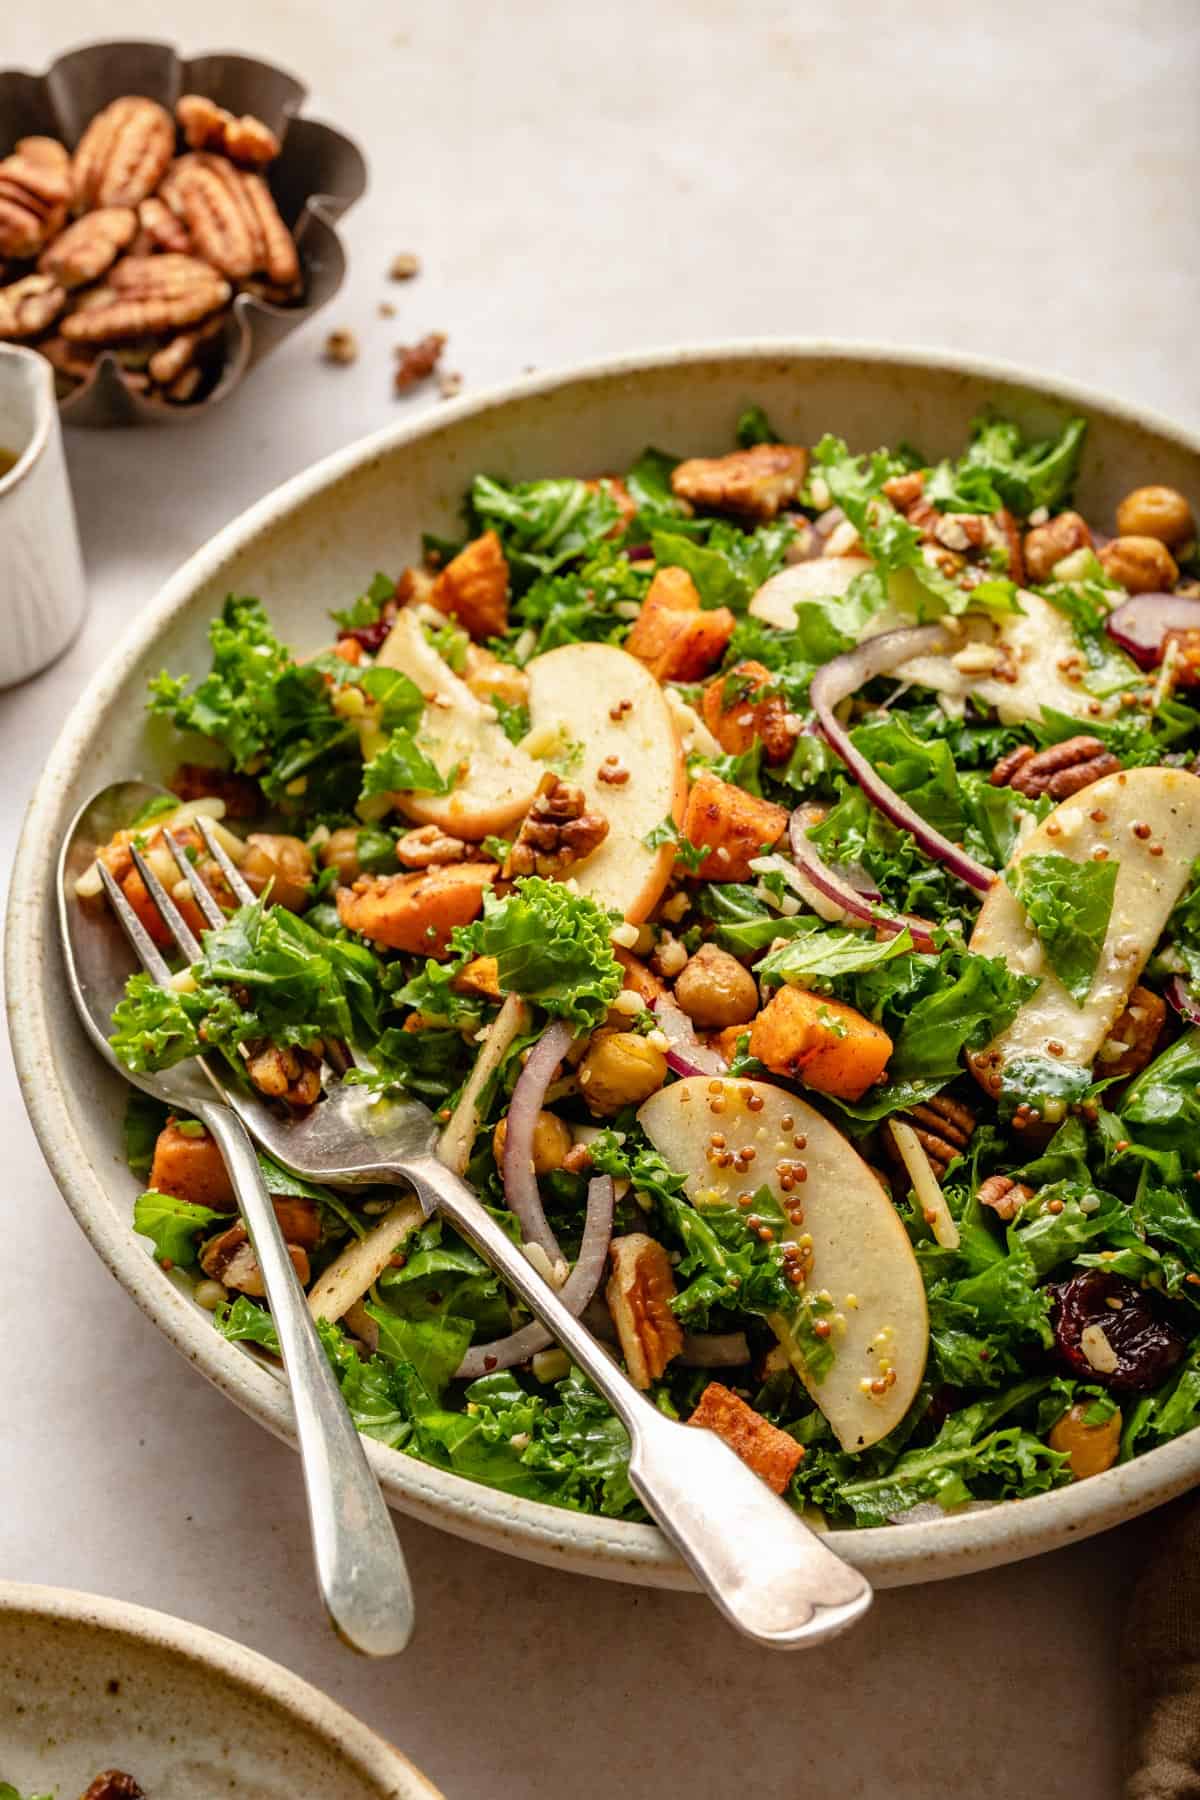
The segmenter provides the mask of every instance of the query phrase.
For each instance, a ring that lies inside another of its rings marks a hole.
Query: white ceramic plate
[[[157,1268],[129,1224],[136,1183],[121,1167],[119,1126],[125,1089],[100,1067],[77,1025],[61,979],[53,911],[54,869],[62,830],[88,791],[119,776],[168,774],[174,758],[143,723],[144,682],[163,667],[207,669],[206,627],[229,590],[261,597],[287,641],[310,648],[330,639],[327,610],[359,592],[375,569],[397,570],[417,556],[421,529],[455,531],[462,493],[480,469],[515,479],[565,471],[588,475],[623,470],[648,442],[696,455],[729,448],[737,413],[758,401],[792,441],[809,442],[832,430],[862,449],[907,438],[935,457],[961,449],[972,416],[991,402],[1038,434],[1056,429],[1067,412],[1083,411],[1092,422],[1079,498],[1086,515],[1108,522],[1122,493],[1139,482],[1166,482],[1200,495],[1200,442],[1167,422],[1096,394],[1014,369],[938,355],[848,345],[775,343],[656,353],[535,379],[442,409],[414,425],[392,427],[329,458],[256,504],[188,562],[143,612],[67,719],[30,806],[13,877],[7,932],[7,976],[11,1030],[24,1095],[45,1155],[75,1216],[114,1275],[190,1361],[252,1416],[282,1438],[293,1436],[287,1393],[277,1374],[217,1335],[206,1315]],[[945,1577],[1032,1555],[1113,1525],[1170,1498],[1200,1480],[1200,1433],[1066,1490],[943,1519],[838,1536],[839,1547],[884,1586]],[[401,1510],[495,1548],[595,1575],[656,1585],[690,1586],[690,1578],[654,1528],[578,1514],[498,1493],[371,1443],[368,1448],[390,1500]]]
[[[135,1778],[151,1800],[211,1800],[218,1793],[242,1800],[295,1800],[298,1795],[329,1795],[341,1800],[439,1800],[438,1793],[397,1751],[311,1686],[255,1653],[197,1626],[121,1602],[52,1588],[0,1583],[0,1777],[24,1794],[52,1792],[61,1800],[75,1800],[99,1772],[116,1767]]]

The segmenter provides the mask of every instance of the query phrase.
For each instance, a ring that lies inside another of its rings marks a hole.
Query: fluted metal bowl
[[[347,259],[335,223],[364,192],[367,182],[366,161],[356,144],[332,127],[300,115],[307,89],[286,71],[253,58],[219,51],[186,60],[167,44],[137,41],[94,43],[61,56],[42,74],[0,70],[0,157],[25,135],[50,134],[74,148],[91,118],[112,100],[126,94],[146,95],[172,111],[181,93],[203,93],[234,114],[249,113],[264,121],[281,140],[281,153],[264,173],[281,214],[296,239],[302,268],[304,299],[283,307],[244,293],[235,296],[225,329],[221,373],[210,391],[196,403],[173,406],[150,400],[129,388],[113,351],[100,354],[89,376],[59,402],[63,423],[91,427],[188,422],[228,396],[250,369],[333,297],[343,281]]]

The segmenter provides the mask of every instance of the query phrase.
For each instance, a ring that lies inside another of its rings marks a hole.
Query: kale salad
[[[724,453],[693,458],[650,447],[623,473],[472,482],[460,531],[340,599],[324,650],[285,645],[260,599],[232,594],[211,627],[212,669],[151,682],[149,712],[182,736],[171,793],[116,835],[100,855],[159,942],[163,933],[130,852],[138,844],[202,939],[203,956],[165,992],[134,974],[112,1024],[115,1051],[135,1071],[208,1051],[281,1109],[307,1110],[336,1078],[422,1099],[437,1114],[441,1152],[665,1414],[715,1429],[789,1502],[840,1527],[875,1527],[923,1510],[1025,1497],[1094,1475],[1200,1425],[1200,923],[1200,582],[1191,505],[1172,487],[1135,487],[1108,519],[1073,510],[1086,421],[1034,443],[1004,417],[977,419],[961,456],[934,462],[908,444],[858,455],[834,435],[799,445],[753,407]],[[402,1452],[512,1495],[637,1520],[624,1427],[470,1247],[390,1190],[318,1189],[264,1158],[268,1190],[358,1428]],[[230,1340],[278,1350],[258,1267],[217,1148],[197,1122],[135,1096],[127,1119],[127,1160],[144,1185],[131,1222]],[[207,930],[161,836],[181,841],[228,917]],[[205,813],[258,899],[239,907],[193,823]],[[103,904],[95,869],[79,883],[81,904]]]

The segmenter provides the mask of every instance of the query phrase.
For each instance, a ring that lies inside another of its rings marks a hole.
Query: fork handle
[[[314,1325],[263,1179],[255,1150],[240,1118],[225,1104],[210,1101],[197,1109],[223,1154],[262,1276],[289,1380],[305,1484],[318,1586],[329,1617],[342,1641],[366,1656],[389,1656],[404,1649],[413,1629],[414,1609],[409,1575],[390,1515]]]
[[[639,1392],[488,1213],[468,1185],[432,1156],[404,1164],[394,1174],[415,1187],[424,1205],[445,1215],[525,1302],[608,1401],[631,1435],[629,1476],[635,1490],[716,1604],[734,1626],[763,1646],[791,1649],[816,1645],[851,1625],[871,1605],[872,1591],[864,1576],[838,1556],[715,1434],[671,1421]]]

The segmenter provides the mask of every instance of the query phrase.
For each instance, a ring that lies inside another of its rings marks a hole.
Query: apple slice
[[[1053,708],[1072,717],[1095,718],[1097,702],[1081,685],[1068,679],[1068,673],[1082,668],[1083,658],[1068,617],[1042,596],[1022,590],[1018,596],[1023,612],[999,617],[970,612],[958,622],[961,639],[948,654],[918,657],[895,668],[893,678],[931,689],[962,702],[969,695],[994,708],[1002,723],[1039,722],[1043,707]],[[889,609],[888,616],[878,615],[869,622],[867,636],[902,623]],[[1117,702],[1102,705],[1102,714],[1114,712]]]
[[[409,676],[427,699],[426,709],[416,735],[420,747],[444,777],[465,766],[465,772],[447,795],[407,792],[393,795],[396,808],[420,823],[432,823],[451,835],[473,841],[504,832],[528,811],[543,771],[519,746],[512,744],[500,725],[495,709],[478,698],[428,643],[420,624],[411,611],[402,609],[376,660]]]
[[[661,1089],[640,1108],[637,1120],[656,1149],[685,1180],[689,1198],[701,1211],[706,1204],[735,1204],[739,1194],[764,1184],[785,1209],[802,1204],[804,1222],[788,1228],[788,1238],[811,1250],[807,1290],[831,1296],[833,1367],[819,1384],[807,1378],[802,1350],[780,1316],[769,1321],[815,1404],[829,1421],[844,1451],[861,1451],[887,1435],[905,1414],[921,1384],[929,1342],[924,1285],[905,1228],[881,1183],[841,1133],[824,1116],[785,1089],[763,1081],[691,1077]],[[712,1146],[713,1133],[722,1133],[727,1150],[755,1152],[753,1175],[717,1166]],[[802,1183],[785,1194],[779,1172],[799,1164],[807,1171]]]
[[[844,596],[855,577],[872,569],[871,559],[855,556],[820,558],[787,566],[769,579],[756,591],[749,605],[750,614],[779,629],[790,630],[795,626],[795,608],[797,604]]]
[[[583,788],[590,807],[608,820],[609,834],[593,853],[568,871],[580,889],[635,924],[649,916],[670,880],[675,854],[669,843],[650,850],[643,840],[667,819],[682,820],[687,788],[685,764],[668,702],[655,677],[635,658],[617,647],[593,643],[565,645],[533,660],[528,666],[531,729],[522,746]],[[602,779],[601,770],[617,779]]]
[[[1023,842],[1009,869],[1030,856],[1057,854],[1083,865],[1103,851],[1118,867],[1110,920],[1090,991],[1079,1006],[1050,969],[1039,940],[1006,880],[997,881],[985,898],[970,941],[971,952],[1002,957],[1012,970],[1041,977],[1040,984],[1006,1029],[972,1059],[972,1068],[985,1087],[996,1089],[1003,1064],[1018,1056],[1033,1056],[1090,1068],[1128,1000],[1200,853],[1200,778],[1177,768],[1135,768],[1102,778],[1058,806]]]

